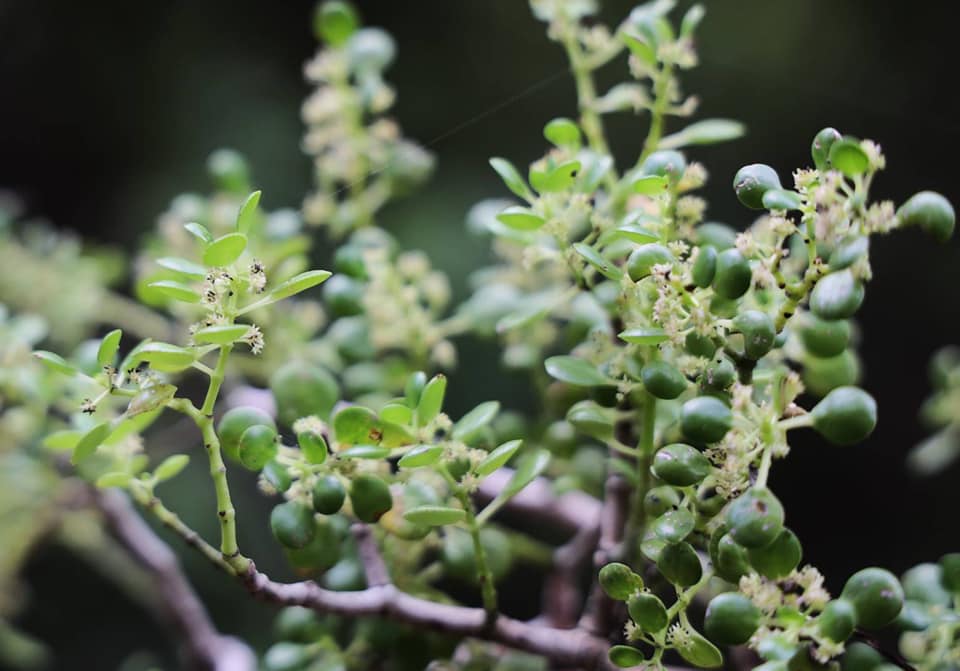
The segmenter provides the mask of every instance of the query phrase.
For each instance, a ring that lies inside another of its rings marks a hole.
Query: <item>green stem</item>
[[[482,600],[488,623],[492,623],[496,619],[497,613],[497,596],[492,573],[489,568],[485,551],[481,542],[480,533],[481,526],[478,522],[474,512],[474,507],[469,495],[463,487],[458,484],[455,494],[460,501],[466,513],[466,522],[472,538],[479,582],[481,587]]]
[[[641,413],[641,434],[638,444],[636,461],[638,485],[633,496],[624,542],[624,552],[627,559],[632,559],[632,555],[638,539],[642,538],[646,524],[646,510],[644,506],[644,501],[646,494],[650,487],[650,467],[655,445],[656,398],[645,392]]]
[[[755,486],[761,488],[766,486],[772,462],[772,444],[768,444],[764,446],[761,458],[761,462],[759,468],[757,478],[755,482]]]
[[[637,165],[640,166],[648,156],[656,150],[662,137],[665,116],[668,103],[669,86],[672,78],[673,66],[666,62],[656,76],[653,91],[654,101],[651,111],[651,122]]]

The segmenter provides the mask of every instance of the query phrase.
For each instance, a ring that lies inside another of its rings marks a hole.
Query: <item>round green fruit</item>
[[[720,441],[726,434],[732,426],[733,416],[730,408],[719,399],[709,396],[700,396],[684,403],[681,410],[681,426],[684,436],[697,443],[714,443]]]
[[[823,397],[833,390],[840,387],[856,385],[861,380],[861,364],[857,355],[851,350],[845,350],[836,356],[822,359],[814,356],[808,356],[804,358],[804,367],[802,373],[802,380],[807,391],[814,396]]]
[[[727,521],[730,527],[730,534],[735,541],[748,549],[764,547],[772,543],[779,535],[783,529],[784,511],[780,502],[769,489],[753,487],[736,499],[729,507],[727,513]]]
[[[752,273],[749,262],[737,248],[730,248],[718,254],[716,262],[716,268],[712,284],[714,290],[720,297],[731,300],[739,298],[749,290],[752,280]]]
[[[686,160],[682,153],[674,150],[662,150],[654,152],[647,157],[641,166],[640,171],[645,176],[655,175],[668,177],[675,181],[681,176],[687,165]]]
[[[843,599],[837,599],[828,603],[817,619],[817,626],[822,634],[834,642],[841,643],[847,640],[852,634],[856,626],[856,610],[851,603]]]
[[[326,570],[333,566],[340,558],[340,543],[334,526],[325,519],[315,520],[313,537],[307,545],[298,549],[287,549],[286,556],[291,565],[301,570],[313,572]]]
[[[644,366],[641,372],[641,378],[645,387],[649,393],[660,399],[669,400],[674,399],[681,395],[687,387],[687,381],[683,374],[675,367],[663,361],[654,361]]]
[[[274,507],[270,516],[270,525],[274,536],[284,546],[291,549],[300,549],[306,547],[314,538],[316,527],[313,511],[301,502],[297,501],[288,501]]]
[[[858,625],[870,629],[880,628],[893,621],[903,608],[904,600],[903,588],[893,574],[881,568],[871,567],[859,571],[849,578],[842,591],[842,598],[850,602],[856,611]]]
[[[631,279],[636,282],[650,275],[654,265],[673,264],[674,257],[668,248],[657,243],[649,243],[640,246],[633,251],[627,259],[626,268]]]
[[[251,406],[240,406],[226,411],[218,423],[217,432],[221,447],[225,454],[235,460],[239,461],[239,445],[241,437],[248,428],[259,425],[267,426],[275,432],[276,428],[273,418],[258,408]]]
[[[930,562],[917,565],[905,572],[900,579],[904,592],[905,599],[931,605],[949,607],[953,599],[951,592],[946,588],[942,566]]]
[[[827,127],[818,132],[814,138],[811,148],[811,153],[816,169],[823,171],[828,170],[830,166],[829,159],[829,155],[830,149],[834,142],[839,141],[842,137],[839,131],[831,127]]]
[[[353,479],[350,484],[349,495],[353,511],[357,518],[364,522],[371,523],[376,522],[381,516],[392,508],[392,498],[389,485],[380,478],[371,474],[361,474]]]
[[[939,562],[942,572],[942,582],[944,586],[954,594],[960,594],[960,553],[949,553],[940,558]]]
[[[768,165],[760,164],[751,164],[741,168],[735,175],[733,186],[737,197],[743,205],[751,209],[759,210],[764,208],[762,200],[765,193],[771,189],[780,189],[782,186],[776,171]]]
[[[680,443],[675,443],[661,448],[654,457],[652,468],[654,474],[661,480],[670,485],[681,487],[691,486],[700,482],[709,474],[711,467],[709,460],[699,451],[688,445]]]
[[[364,284],[344,274],[339,274],[332,277],[323,284],[323,296],[324,302],[332,314],[337,317],[351,316],[361,314],[364,310],[363,302],[364,290]]]
[[[335,378],[325,368],[301,361],[290,361],[276,370],[270,378],[269,385],[277,405],[279,422],[290,427],[297,419],[305,416],[316,415],[322,418],[327,418],[339,397],[339,388]]]
[[[851,330],[849,320],[825,320],[811,314],[807,322],[800,331],[800,336],[806,350],[816,357],[829,358],[841,354],[846,348],[850,340]]]
[[[940,194],[932,191],[923,191],[916,194],[909,199],[899,208],[897,215],[903,224],[909,226],[918,225],[938,241],[945,242],[952,236],[955,226],[955,212],[950,202]]]
[[[695,356],[709,358],[714,355],[718,347],[712,338],[700,334],[694,331],[690,331],[685,337],[685,348],[687,352]]]
[[[722,392],[728,389],[734,381],[736,377],[736,371],[734,365],[725,356],[718,361],[712,361],[704,368],[699,380],[701,388],[708,392]]]
[[[702,566],[699,557],[693,547],[686,541],[673,544],[667,544],[661,552],[656,562],[658,570],[670,583],[680,587],[688,587],[697,583],[702,576]]]
[[[712,282],[715,274],[718,254],[717,250],[712,246],[703,246],[698,248],[698,252],[692,267],[691,272],[693,283],[700,288],[707,288]]]
[[[659,486],[651,489],[647,492],[644,498],[644,508],[647,515],[651,518],[656,518],[679,505],[680,501],[680,496],[675,488],[668,486]]]
[[[631,618],[644,633],[656,633],[665,629],[669,621],[667,611],[662,601],[654,594],[647,592],[639,592],[629,597],[626,605]]]
[[[846,445],[862,441],[871,434],[877,424],[877,406],[873,398],[860,388],[848,386],[834,389],[815,406],[811,412],[814,428],[831,442],[840,445]]]
[[[737,543],[729,533],[724,533],[720,538],[716,546],[714,562],[717,575],[731,583],[737,584],[742,576],[748,574],[751,570],[747,548]]]
[[[598,578],[600,586],[609,597],[616,600],[625,601],[644,586],[643,580],[626,565],[618,562],[606,564],[601,568]]]
[[[828,320],[846,319],[853,316],[862,303],[865,295],[862,283],[854,277],[849,268],[828,275],[819,280],[814,288],[810,298],[810,310],[821,319]]]
[[[842,660],[842,671],[876,671],[874,670],[886,661],[880,652],[871,646],[865,643],[857,641],[846,646],[846,651]]]
[[[704,625],[706,636],[716,643],[723,645],[739,645],[747,642],[760,625],[761,612],[746,596],[732,591],[715,596],[709,603],[705,614]]]
[[[345,489],[339,478],[333,475],[326,475],[317,479],[312,489],[312,503],[315,511],[325,515],[331,515],[339,512],[343,505],[346,495]]]
[[[799,564],[802,557],[802,547],[796,535],[788,529],[784,528],[770,544],[762,547],[755,547],[748,550],[749,563],[762,575],[770,579],[775,579],[784,577],[791,573]]]
[[[278,451],[277,434],[274,428],[263,424],[259,424],[247,428],[240,437],[237,453],[241,464],[250,470],[261,471],[267,463],[275,457]]]
[[[733,321],[733,327],[743,335],[743,341],[744,353],[748,359],[756,360],[761,358],[768,353],[773,346],[776,335],[776,329],[772,318],[767,314],[758,310],[748,310],[739,314]]]

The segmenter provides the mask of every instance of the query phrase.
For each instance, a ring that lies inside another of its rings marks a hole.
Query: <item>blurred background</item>
[[[132,249],[176,193],[209,190],[204,164],[210,151],[228,145],[248,155],[267,207],[298,206],[310,183],[310,163],[300,150],[299,104],[308,92],[300,68],[316,47],[309,28],[313,3],[246,0],[78,3],[61,0],[0,0],[0,185],[21,195],[30,214],[96,241]],[[955,28],[938,3],[879,3],[868,0],[740,0],[707,3],[707,16],[699,32],[700,67],[685,76],[685,91],[701,96],[700,117],[729,117],[745,121],[750,134],[738,142],[689,152],[710,170],[708,217],[743,229],[752,215],[738,204],[730,186],[735,170],[744,163],[768,162],[786,179],[795,166],[807,166],[813,133],[827,125],[881,142],[890,166],[876,182],[873,197],[901,202],[917,190],[934,188],[959,205],[960,105],[956,90]],[[905,472],[904,454],[926,434],[915,416],[929,389],[925,364],[939,345],[959,342],[960,241],[940,246],[912,230],[874,241],[874,279],[862,310],[864,383],[880,404],[880,424],[870,441],[851,448],[830,448],[810,434],[800,436],[789,460],[774,469],[773,484],[788,509],[788,522],[804,542],[805,560],[822,568],[834,592],[857,567],[880,563],[896,571],[959,549],[956,512],[960,507],[960,464],[925,480]],[[387,75],[400,94],[394,112],[406,132],[438,155],[438,171],[428,188],[390,206],[382,219],[404,246],[428,250],[436,266],[449,272],[459,297],[466,295],[466,273],[488,259],[487,242],[467,236],[462,219],[469,207],[480,198],[507,193],[485,161],[495,153],[524,166],[544,151],[541,126],[554,116],[575,114],[572,78],[564,74],[565,58],[521,0],[358,1],[366,23],[385,27],[398,41],[399,57]],[[27,569],[32,601],[19,624],[54,646],[57,669],[141,668],[131,650],[171,660],[170,641],[144,611],[83,564],[53,549],[38,554]],[[496,395],[509,407],[525,408],[523,379],[496,373],[497,352],[490,344],[464,340],[449,402],[453,416]],[[255,603],[198,559],[185,554],[184,560],[220,627],[262,646],[268,641],[272,609]],[[611,144],[624,161],[636,156],[646,131],[646,118],[624,115],[607,118]],[[284,575],[264,523],[243,528],[261,567]],[[244,512],[266,519],[267,504],[241,476]],[[602,18],[617,23],[635,3],[605,0]],[[620,59],[602,72],[600,89],[625,78],[625,63]],[[177,486],[206,494],[205,476],[199,469]],[[205,509],[185,512],[188,521],[210,531]]]

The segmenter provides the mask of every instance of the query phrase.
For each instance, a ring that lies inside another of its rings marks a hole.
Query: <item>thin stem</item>
[[[757,478],[754,485],[761,488],[766,486],[772,462],[772,444],[768,444],[764,446],[761,458],[761,462],[759,468]]]
[[[650,126],[637,165],[641,165],[646,158],[657,149],[663,133],[664,119],[669,101],[669,86],[672,78],[673,68],[672,63],[665,63],[656,75],[653,90],[654,101],[651,111],[651,117]]]
[[[493,576],[488,563],[485,550],[482,544],[480,536],[481,525],[478,521],[474,511],[473,503],[465,489],[458,485],[456,495],[463,506],[466,513],[466,522],[472,538],[475,558],[482,599],[488,622],[492,623],[497,617],[497,596]]]
[[[787,431],[799,428],[805,428],[811,426],[813,419],[811,414],[804,414],[781,420],[777,424],[778,428]]]

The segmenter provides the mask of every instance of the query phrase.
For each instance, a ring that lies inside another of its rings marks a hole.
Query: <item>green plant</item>
[[[438,658],[438,666],[486,668],[490,650],[468,646],[453,655],[458,639],[488,641],[538,656],[559,668],[664,667],[672,655],[703,669],[724,664],[723,646],[749,645],[768,671],[829,667],[861,655],[861,669],[884,663],[848,643],[896,620],[904,656],[924,671],[960,665],[960,581],[955,554],[911,570],[901,582],[884,568],[869,567],[851,576],[839,597],[830,596],[816,567],[801,565],[802,549],[768,480],[774,463],[788,456],[790,432],[811,427],[829,444],[846,445],[866,439],[877,425],[877,403],[859,387],[851,325],[871,276],[869,237],[916,225],[943,241],[954,231],[954,210],[940,195],[923,191],[897,210],[891,202],[870,203],[868,190],[886,161],[877,144],[825,129],[812,140],[812,167],[797,170],[788,189],[769,165],[747,164],[732,179],[740,203],[763,214],[744,232],[704,221],[706,169],[679,150],[738,138],[745,130],[735,121],[708,118],[666,135],[668,120],[693,114],[696,100],[681,95],[679,74],[697,63],[692,38],[705,10],[696,4],[674,26],[668,0],[639,5],[615,30],[583,21],[595,10],[592,0],[531,0],[532,9],[570,58],[580,117],[551,119],[542,131],[551,148],[523,174],[505,157],[489,161],[517,201],[485,201],[470,211],[469,225],[492,240],[498,263],[477,273],[471,298],[451,310],[449,282],[422,253],[405,251],[374,220],[383,204],[427,179],[433,159],[382,116],[394,98],[382,75],[395,51],[389,35],[363,27],[350,5],[332,0],[318,8],[315,30],[326,44],[306,69],[317,89],[304,106],[305,148],[315,158],[316,184],[302,211],[264,212],[243,157],[221,150],[209,160],[216,193],[175,198],[136,265],[137,295],[150,309],[135,339],[115,328],[71,358],[36,349],[32,363],[22,355],[45,338],[21,315],[9,327],[21,333],[9,368],[37,379],[23,405],[31,421],[16,442],[44,447],[26,451],[46,478],[67,452],[79,478],[106,490],[119,489],[255,595],[289,606],[278,618],[279,640],[263,657],[267,669],[358,667],[378,663],[378,638],[397,631],[365,619],[376,616],[414,627],[425,643],[398,667]],[[541,415],[522,419],[487,400],[454,421],[444,410],[448,376],[456,361],[455,337],[471,333],[500,340],[505,366],[528,371],[543,396]],[[168,409],[194,423],[215,493],[219,543],[202,539],[164,500],[162,486],[188,466],[186,451],[158,460],[144,452],[140,436]],[[270,530],[306,581],[283,585],[260,572],[241,546],[242,525],[226,473],[234,464],[257,473],[262,491],[275,499]],[[501,613],[498,583],[520,562],[552,567],[542,620],[522,622]],[[649,115],[649,129],[640,155],[628,166],[615,165],[604,130],[604,115],[631,110]],[[935,451],[955,453],[956,356],[943,354],[936,363],[938,391],[929,414],[944,428]],[[501,510],[575,528],[571,540],[556,550],[499,520]],[[320,225],[338,242],[332,272],[307,269],[313,230]],[[592,72],[625,53],[632,79],[599,96]],[[106,520],[134,549],[147,531],[125,522],[117,500],[99,498]],[[477,590],[480,607],[455,605],[439,580],[447,576]],[[251,389],[260,405],[225,406],[222,391]],[[592,592],[581,600],[576,572],[592,559]],[[318,613],[362,620],[347,631],[325,626]],[[64,338],[70,344],[91,330],[90,318],[75,319]],[[199,403],[184,391],[198,377],[206,383]],[[329,317],[308,292],[321,284]],[[23,380],[19,373],[0,380],[16,393]],[[93,270],[82,279],[109,296]],[[25,246],[11,238],[8,248],[23,256]]]

